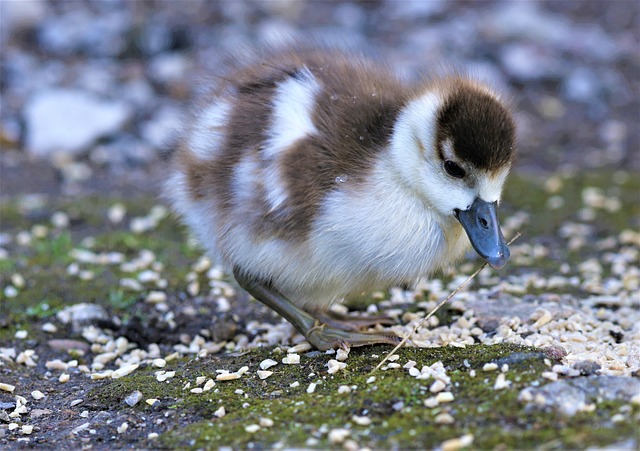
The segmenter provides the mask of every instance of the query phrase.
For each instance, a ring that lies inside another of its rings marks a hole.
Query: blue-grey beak
[[[466,210],[455,210],[456,216],[466,232],[473,247],[479,255],[489,263],[493,268],[498,269],[504,267],[510,256],[510,252],[499,225],[496,209],[497,202],[489,203],[477,197],[471,206]]]

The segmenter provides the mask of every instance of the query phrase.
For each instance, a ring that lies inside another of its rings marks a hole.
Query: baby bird
[[[409,284],[459,260],[471,245],[494,269],[506,264],[510,254],[498,223],[497,206],[513,159],[515,127],[509,108],[494,90],[465,76],[453,75],[424,81],[414,86],[407,85],[387,69],[361,57],[330,49],[295,48],[267,51],[261,61],[229,67],[217,85],[202,100],[174,152],[165,191],[177,211],[215,261],[225,267],[246,291],[289,321],[315,347],[322,350],[336,347],[398,342],[397,336],[360,330],[385,319],[339,315],[328,308],[351,293]]]

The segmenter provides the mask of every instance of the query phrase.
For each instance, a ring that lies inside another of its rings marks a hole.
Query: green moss
[[[352,350],[347,369],[332,376],[327,374],[325,366],[330,357],[316,352],[310,357],[302,356],[301,365],[277,366],[272,376],[263,382],[253,374],[259,361],[273,356],[271,351],[255,350],[241,357],[218,357],[187,362],[175,384],[180,385],[201,375],[211,375],[218,366],[236,371],[243,364],[249,365],[251,373],[236,381],[216,383],[217,391],[200,394],[182,393],[173,405],[178,412],[188,412],[192,419],[203,418],[183,428],[168,431],[159,438],[161,445],[168,448],[215,449],[224,445],[242,449],[249,447],[270,447],[280,442],[290,447],[306,447],[309,437],[316,437],[319,450],[331,447],[326,434],[329,429],[351,427],[351,437],[360,445],[375,448],[398,448],[434,447],[446,440],[467,433],[475,434],[474,447],[485,448],[505,447],[532,448],[552,441],[561,447],[580,447],[584,443],[604,445],[632,435],[631,421],[602,428],[593,428],[621,406],[617,403],[601,404],[595,414],[581,414],[569,419],[544,411],[529,411],[517,398],[520,390],[534,383],[545,383],[540,374],[548,368],[543,362],[544,355],[535,349],[505,344],[493,346],[478,345],[466,348],[401,349],[399,362],[416,360],[418,368],[442,360],[451,379],[455,401],[432,409],[424,407],[423,400],[434,395],[428,391],[433,380],[422,381],[409,376],[407,370],[399,369],[377,372],[375,382],[367,383],[371,370],[381,357],[389,347],[372,347]],[[514,384],[508,389],[496,390],[492,387],[499,372],[482,372],[481,367],[488,362],[504,362],[506,358],[512,361],[506,377]],[[254,435],[245,431],[246,426],[259,423],[260,418],[271,418],[277,426],[262,429]],[[435,422],[436,415],[447,412],[456,419],[453,425],[440,425]],[[373,422],[368,426],[360,426],[352,421],[353,415],[366,416]],[[340,385],[356,386],[349,395],[340,395],[337,390]],[[222,418],[215,418],[212,413],[223,405],[228,413]],[[321,382],[313,393],[306,393],[310,382]],[[470,368],[476,369],[477,377],[470,377]],[[300,385],[294,388],[289,385],[297,381]]]

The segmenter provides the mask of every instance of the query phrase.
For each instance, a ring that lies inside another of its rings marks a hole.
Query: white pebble
[[[156,378],[159,382],[163,382],[170,378],[174,377],[176,373],[175,371],[160,371],[156,373]]]
[[[370,384],[376,381],[376,377],[374,376],[370,376],[366,381],[367,384]]]
[[[330,374],[334,374],[343,369],[346,368],[347,364],[346,363],[337,361],[337,360],[332,359],[327,363],[328,369],[328,373]]]
[[[151,432],[153,433],[149,433],[147,437],[148,440],[153,440],[159,437],[159,434],[155,432]]]
[[[250,425],[249,425],[244,428],[247,433],[255,433],[259,431],[260,430],[260,426],[257,424],[252,424]]]
[[[221,418],[225,416],[226,415],[226,411],[223,405],[220,408],[215,411],[213,415],[219,418]]]
[[[145,302],[153,304],[157,304],[159,303],[166,302],[167,298],[167,294],[161,291],[150,291],[146,297]]]
[[[26,283],[24,278],[21,274],[17,273],[16,273],[11,276],[11,281],[14,286],[19,289],[21,289],[25,287]]]
[[[26,435],[30,435],[33,431],[33,425],[23,425],[21,429],[22,433]]]
[[[474,438],[474,434],[467,434],[457,438],[455,438],[444,441],[441,445],[442,451],[456,451],[463,448],[468,447],[473,444]]]
[[[126,432],[128,428],[128,424],[127,422],[123,422],[117,429],[118,434],[122,434]]]
[[[28,335],[28,332],[25,330],[20,330],[15,333],[15,338],[18,339],[26,339]]]
[[[297,381],[295,381],[290,384],[291,389],[292,388],[295,388],[299,386],[301,384]]]
[[[346,351],[342,349],[338,349],[336,353],[336,360],[340,362],[343,362],[347,360],[349,353],[349,351]]]
[[[310,344],[306,342],[298,344],[292,347],[287,350],[287,353],[292,354],[301,352],[305,352],[311,350],[312,348]]]
[[[264,359],[259,365],[262,370],[266,370],[271,367],[277,365],[278,362],[274,360],[270,359]]]
[[[306,392],[310,394],[315,392],[317,385],[316,383],[310,383],[307,389],[306,388]]]
[[[271,427],[274,425],[274,421],[272,419],[268,418],[260,418],[259,423],[260,426],[263,427]]]
[[[483,371],[494,371],[498,369],[498,365],[494,363],[487,363],[482,367]]]
[[[438,379],[430,386],[430,392],[435,393],[441,392],[445,389],[446,385],[442,380]]]
[[[355,415],[352,417],[352,421],[357,424],[361,426],[367,426],[371,424],[371,420],[369,417],[365,416],[359,416]]]
[[[282,363],[287,364],[299,364],[300,362],[300,355],[296,354],[290,354],[283,358]]]
[[[332,444],[338,444],[343,443],[350,434],[350,430],[342,428],[336,428],[329,431],[328,436],[329,442]]]
[[[159,358],[157,358],[152,361],[153,366],[160,368],[164,368],[165,367],[167,363],[165,359]]]
[[[107,214],[108,218],[111,223],[116,224],[121,223],[124,218],[126,214],[126,209],[124,205],[120,203],[117,203],[112,205],[109,209]]]
[[[31,392],[31,396],[36,400],[39,400],[45,397],[46,396],[45,394],[38,390],[35,390]]]
[[[351,389],[349,386],[345,385],[341,385],[338,389],[338,394],[346,394],[351,393]]]
[[[146,403],[151,406],[155,405],[159,400],[154,398],[150,398],[145,400]]]
[[[16,387],[13,385],[5,383],[1,383],[0,381],[0,390],[5,391],[11,393],[13,393]]]
[[[15,287],[11,285],[7,285],[4,289],[4,295],[8,298],[14,298],[18,295],[18,291]]]
[[[46,322],[41,328],[41,330],[48,333],[54,333],[58,331],[57,327],[53,324],[49,322]]]
[[[455,399],[453,393],[451,392],[441,392],[437,394],[436,399],[439,403],[447,403],[451,402]]]
[[[511,385],[511,381],[507,380],[505,375],[504,373],[500,373],[497,377],[493,387],[495,390],[499,390],[510,387]]]
[[[451,414],[447,413],[440,413],[434,418],[434,422],[437,424],[452,424],[456,421],[455,420]]]
[[[216,376],[216,380],[221,381],[226,381],[240,379],[241,375],[237,373],[221,373],[223,374],[219,374]]]
[[[60,383],[64,383],[68,382],[70,378],[69,374],[64,373],[60,375],[58,379]]]
[[[546,372],[544,372],[540,375],[545,378],[552,381],[557,381],[558,379],[558,374],[554,372],[550,371]]]
[[[425,407],[432,408],[437,407],[439,404],[439,402],[437,398],[435,397],[429,397],[423,401],[423,405],[424,403]]]
[[[120,368],[116,370],[111,374],[111,378],[113,379],[117,379],[125,376],[130,374],[134,371],[139,367],[139,364],[133,364],[131,365],[127,365]]]
[[[261,380],[263,380],[267,378],[273,374],[273,372],[271,371],[267,371],[259,370],[258,369],[257,374]]]

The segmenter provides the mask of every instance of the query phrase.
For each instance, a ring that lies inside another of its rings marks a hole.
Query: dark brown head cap
[[[509,165],[513,159],[515,151],[515,124],[509,108],[489,89],[473,81],[462,79],[453,79],[446,82],[444,92],[444,101],[437,115],[437,142],[439,147],[448,140],[451,142],[455,155],[463,161],[467,162],[480,169],[492,172],[499,170]]]

